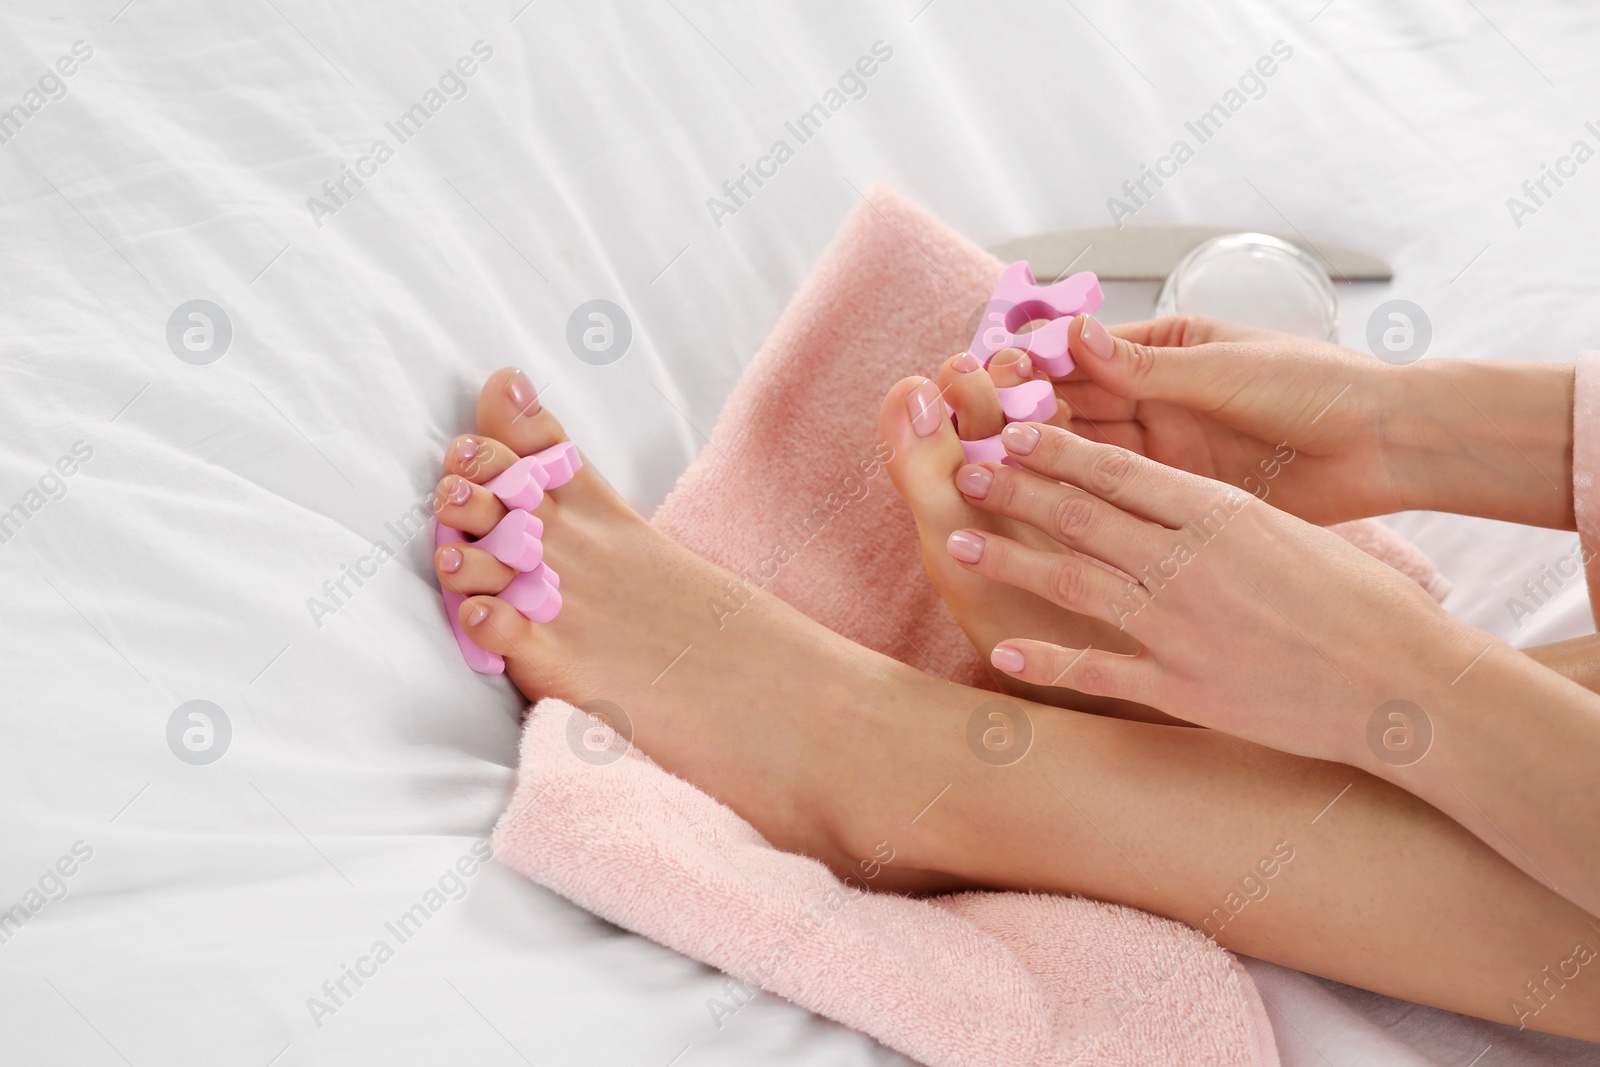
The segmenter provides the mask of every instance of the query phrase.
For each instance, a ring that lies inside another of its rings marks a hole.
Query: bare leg
[[[538,627],[490,595],[512,575],[476,548],[440,549],[441,582],[469,596],[461,616],[474,640],[506,656],[511,677],[528,695],[615,702],[631,715],[635,742],[665,767],[726,802],[779,847],[814,855],[845,875],[887,841],[897,858],[873,884],[912,892],[975,885],[1071,892],[1136,906],[1208,929],[1225,946],[1364,987],[1506,1022],[1526,983],[1571,957],[1575,941],[1600,942],[1586,915],[1525,876],[1443,816],[1397,789],[1346,768],[1273,753],[1208,731],[1132,722],[1009,700],[1012,725],[1032,724],[1032,746],[1011,766],[985,762],[968,740],[975,712],[981,729],[996,695],[946,683],[852,644],[770,597],[757,598],[731,619],[716,619],[704,606],[729,575],[660,535],[634,515],[591,469],[542,503],[546,561],[561,573],[565,606],[554,622]],[[547,412],[516,408],[503,371],[484,388],[475,456],[452,452],[440,500],[463,496],[455,476],[484,482],[512,459],[560,440],[561,430]],[[1584,974],[1555,994],[1529,1027],[1600,1039],[1600,975]],[[499,504],[480,488],[440,508],[448,524],[480,534],[497,522]]]

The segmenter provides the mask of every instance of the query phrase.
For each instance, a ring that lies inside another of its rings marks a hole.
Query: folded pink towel
[[[495,833],[498,858],[599,915],[852,1027],[930,1065],[1006,1064],[1273,1065],[1278,1062],[1271,1030],[1253,985],[1232,956],[1187,926],[1130,909],[1077,898],[1009,893],[971,893],[920,900],[877,894],[858,896],[814,861],[775,851],[734,813],[635,753],[607,767],[574,760],[565,740],[570,706],[546,700],[528,720],[517,792]],[[956,681],[993,688],[987,671],[923,575],[912,518],[881,472],[875,413],[888,386],[967,346],[974,312],[987,300],[1002,267],[999,262],[890,190],[872,189],[781,318],[734,392],[707,448],[680,480],[653,520],[675,539],[862,644]],[[1425,557],[1378,523],[1348,524],[1345,535],[1442,595],[1443,583]]]

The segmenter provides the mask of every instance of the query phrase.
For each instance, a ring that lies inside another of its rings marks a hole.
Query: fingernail
[[[980,369],[980,363],[971,353],[962,353],[953,361],[952,366],[957,372],[965,374],[974,372]]]
[[[908,396],[908,408],[910,413],[912,429],[917,436],[926,437],[933,433],[940,425],[942,414],[937,387],[931,382],[925,381]]]
[[[463,466],[470,463],[480,450],[480,443],[474,437],[462,437],[456,444],[454,448],[454,455],[458,464]]]
[[[947,548],[951,556],[964,563],[975,564],[982,558],[984,551],[984,542],[981,537],[962,531],[956,531],[949,535],[947,542]]]
[[[438,568],[442,573],[453,574],[459,571],[464,561],[464,557],[461,551],[454,547],[445,547],[440,552],[438,558]]]
[[[957,488],[966,496],[975,499],[985,499],[993,480],[993,472],[982,466],[970,464],[962,467],[956,477]]]
[[[458,476],[453,479],[449,487],[446,498],[450,504],[458,506],[463,505],[469,501],[471,496],[471,484],[465,479]]]
[[[1008,452],[1018,455],[1028,455],[1035,449],[1040,437],[1039,431],[1031,425],[1024,423],[1011,423],[1004,428],[1001,435],[1002,443]]]
[[[1116,352],[1113,338],[1102,324],[1091,315],[1085,314],[1080,337],[1091,352],[1102,359],[1111,359]]]
[[[1022,653],[1016,649],[1008,646],[996,646],[991,653],[991,662],[993,666],[1002,671],[1013,673],[1021,671],[1025,665],[1025,659]]]
[[[476,604],[469,611],[466,622],[470,626],[475,626],[481,624],[488,616],[491,610],[483,604]]]
[[[506,393],[521,414],[530,415],[537,413],[540,409],[535,390],[527,376],[519,369],[507,380]]]

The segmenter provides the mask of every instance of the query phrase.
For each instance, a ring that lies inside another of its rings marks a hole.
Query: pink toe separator
[[[559,575],[543,563],[543,522],[530,511],[541,503],[545,491],[566,484],[582,466],[581,456],[573,443],[564,442],[520,459],[484,485],[510,509],[493,530],[474,543],[461,531],[436,522],[435,547],[451,543],[473,543],[520,573],[497,595],[535,623],[548,623],[560,612]],[[504,658],[473,643],[459,623],[459,608],[466,598],[448,590],[442,590],[448,621],[465,660],[475,672],[498,675],[505,671]]]
[[[1096,311],[1103,302],[1103,292],[1093,272],[1080,272],[1047,286],[1038,285],[1028,264],[1019,260],[1004,269],[968,351],[985,366],[1001,349],[1018,348],[1028,352],[1034,364],[1055,379],[1072,372],[1074,364],[1068,350],[1068,330],[1072,317]],[[1030,332],[1017,332],[1029,322],[1040,319],[1050,320],[1044,325]]]

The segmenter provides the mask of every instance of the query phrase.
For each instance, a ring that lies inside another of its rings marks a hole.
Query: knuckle
[[[1097,492],[1103,494],[1112,492],[1120,488],[1136,471],[1136,462],[1134,457],[1128,450],[1113,447],[1103,451],[1094,459],[1090,469],[1090,477],[1092,488]]]
[[[1063,559],[1053,564],[1053,572],[1050,577],[1050,591],[1056,602],[1063,606],[1073,606],[1082,604],[1087,594],[1087,579],[1082,564],[1076,560]]]
[[[1092,525],[1094,517],[1092,502],[1086,496],[1076,493],[1068,493],[1057,502],[1053,510],[1052,521],[1055,534],[1067,539],[1076,539],[1085,534]]]
[[[1127,357],[1128,377],[1135,382],[1145,381],[1153,373],[1156,357],[1156,350],[1147,344],[1131,342],[1127,346]]]
[[[1097,693],[1104,691],[1109,685],[1110,679],[1103,665],[1094,656],[1085,656],[1072,668],[1071,679],[1074,687],[1086,692]]]

